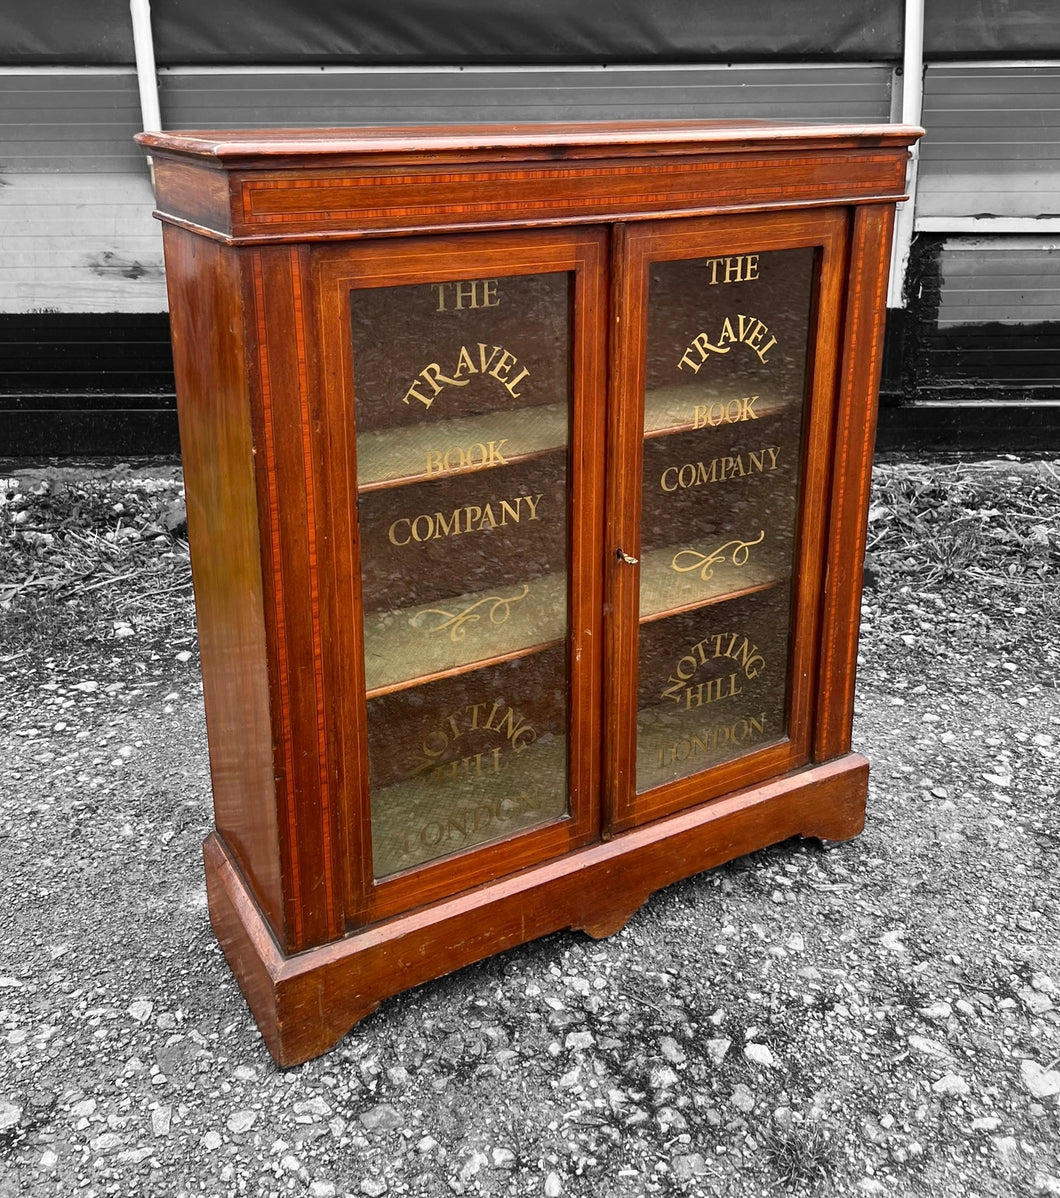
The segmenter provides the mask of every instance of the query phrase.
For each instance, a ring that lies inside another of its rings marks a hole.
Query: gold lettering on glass
[[[707,636],[694,645],[678,660],[669,676],[660,696],[688,709],[714,702],[743,692],[738,680],[740,676],[749,681],[755,681],[766,667],[765,659],[758,647],[748,636],[735,632]],[[726,677],[709,679],[705,682],[692,683],[693,678],[700,668],[718,660],[731,662],[738,668]]]
[[[531,374],[528,367],[521,367],[513,377],[512,370],[520,365],[516,356],[499,344],[488,348],[486,343],[478,342],[476,355],[465,345],[460,346],[455,365],[449,374],[444,374],[440,363],[430,362],[420,370],[401,398],[407,406],[413,398],[429,409],[436,398],[446,386],[460,388],[467,386],[474,375],[488,376],[498,381],[514,400],[522,396],[515,388]]]
[[[754,395],[731,400],[725,403],[717,401],[709,404],[698,404],[693,407],[693,429],[711,427],[759,419],[759,414],[754,409],[760,395]]]
[[[436,283],[429,285],[437,298],[436,312],[450,312],[471,309],[496,307],[500,305],[498,290],[499,279],[494,278],[450,281]]]
[[[716,482],[722,482],[755,474],[768,473],[777,470],[780,448],[775,446],[728,456],[720,456],[707,463],[701,461],[666,468],[660,478],[660,487],[665,493],[689,489]]]
[[[448,631],[450,640],[459,641],[464,639],[467,631],[465,625],[479,622],[484,614],[478,609],[485,609],[485,614],[492,625],[503,625],[509,617],[512,605],[526,598],[530,591],[529,584],[524,584],[521,593],[510,596],[488,596],[480,599],[463,609],[453,612],[440,608],[426,608],[415,615],[411,621],[412,626],[430,633]],[[441,621],[428,626],[423,625],[423,618],[431,615],[440,617]]]
[[[657,765],[659,769],[685,762],[701,756],[710,755],[736,747],[748,746],[764,738],[767,719],[766,712],[761,712],[756,716],[741,717],[729,724],[715,725],[679,739],[666,746],[659,746]]]
[[[731,540],[710,553],[705,554],[693,549],[682,549],[675,554],[670,566],[675,572],[684,573],[699,572],[701,579],[707,582],[713,575],[713,567],[728,559],[734,567],[741,568],[747,564],[751,548],[762,543],[766,534],[762,529],[756,539],[748,541]]]
[[[358,485],[358,523],[363,549],[362,589],[373,876],[381,878],[505,837],[521,835],[570,815],[567,735],[570,715],[568,626],[573,275],[570,271],[479,277],[500,262],[492,253],[476,265],[472,246],[465,277],[353,289],[350,299]]]
[[[502,452],[503,448],[508,443],[508,438],[483,442],[477,442],[469,446],[452,446],[445,450],[428,450],[426,456],[426,464],[425,473],[429,476],[509,465]]]
[[[748,254],[708,259],[704,264],[710,272],[710,285],[728,284],[755,281],[759,278],[759,254]]]
[[[738,314],[734,318],[724,317],[717,337],[712,341],[708,332],[701,332],[693,338],[678,362],[678,369],[689,368],[695,375],[712,354],[721,355],[727,354],[737,344],[745,344],[755,353],[763,364],[769,364],[765,354],[777,344],[777,338],[773,336],[764,341],[770,329],[757,317]]]
[[[538,505],[544,493],[533,496],[522,495],[490,502],[483,506],[469,505],[455,509],[447,514],[443,512],[422,513],[414,517],[401,517],[390,524],[387,537],[392,544],[399,547],[443,538],[518,524],[524,515],[529,522],[538,519]]]

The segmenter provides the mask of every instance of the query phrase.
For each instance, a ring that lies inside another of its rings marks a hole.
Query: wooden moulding
[[[146,133],[136,139],[155,159],[161,218],[232,244],[322,240],[396,233],[578,223],[774,207],[854,204],[904,198],[905,160],[894,148],[905,146],[916,131],[896,125],[845,127],[721,122],[666,121],[450,127],[444,130],[405,128]],[[208,167],[210,179],[193,186],[194,167]]]
[[[619,930],[655,890],[760,848],[796,836],[845,841],[863,829],[869,765],[860,755],[848,754],[826,764],[811,767],[653,823],[349,935],[340,940],[287,957],[280,951],[242,876],[221,839],[213,833],[204,844],[210,916],[217,937],[277,1064],[294,1066],[326,1051],[386,998],[501,951],[564,928],[580,929],[597,938]]]

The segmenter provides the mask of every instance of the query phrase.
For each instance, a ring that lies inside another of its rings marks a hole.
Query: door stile
[[[602,701],[605,641],[603,612],[605,583],[600,547],[605,544],[606,482],[605,477],[609,354],[608,331],[611,306],[608,283],[610,230],[596,229],[580,240],[581,264],[575,276],[573,328],[571,467],[571,575],[569,637],[571,693],[570,805],[572,813],[579,812],[571,847],[600,839],[602,824],[602,729],[605,708]]]
[[[605,624],[607,643],[605,678],[604,781],[604,835],[611,835],[629,824],[625,816],[634,783],[636,744],[635,728],[637,655],[637,616],[640,579],[641,429],[643,422],[647,288],[644,241],[631,239],[629,225],[623,224],[614,227],[612,242],[611,376],[612,384],[608,410],[607,509]]]
[[[334,618],[331,626],[334,703],[330,731],[342,749],[337,761],[340,775],[336,780],[339,832],[336,867],[343,879],[343,916],[346,929],[364,924],[371,897],[371,827],[367,775],[362,765],[368,754],[363,700],[364,686],[363,642],[359,620],[353,618],[362,597],[359,582],[361,557],[360,533],[357,520],[355,403],[348,304],[339,289],[323,285],[327,258],[313,250],[311,270],[317,310],[317,338],[328,346],[316,355],[317,379],[327,427],[326,450],[336,488],[332,498],[332,534],[328,543]]]
[[[839,374],[835,444],[832,468],[833,487],[827,542],[827,605],[823,611],[818,684],[821,699],[815,732],[814,760],[822,761],[850,751],[871,472],[878,408],[878,389],[883,350],[883,323],[878,318],[886,291],[894,210],[892,205],[862,205],[853,210],[849,257],[851,284],[844,300],[842,352]]]

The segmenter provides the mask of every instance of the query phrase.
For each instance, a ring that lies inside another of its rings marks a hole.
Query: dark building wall
[[[1060,445],[1060,247],[1035,236],[955,236],[920,234],[915,238],[906,284],[910,302],[905,309],[889,312],[878,445],[885,449],[935,448],[977,452],[1055,452]]]

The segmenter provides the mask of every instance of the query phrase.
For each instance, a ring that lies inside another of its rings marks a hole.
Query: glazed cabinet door
[[[611,532],[607,779],[612,830],[622,829],[780,774],[810,760],[816,644],[823,576],[823,546],[848,214],[829,212],[719,218],[628,227],[615,241],[615,394],[611,423],[611,460],[624,465],[610,474]]]
[[[606,239],[592,230],[404,240],[317,251],[322,337],[343,346],[325,382],[331,403],[344,409],[349,476],[356,479],[349,570],[352,582],[350,647],[340,685],[351,695],[357,752],[345,771],[349,919],[352,924],[371,921],[567,851],[599,834],[599,731],[604,337]]]

